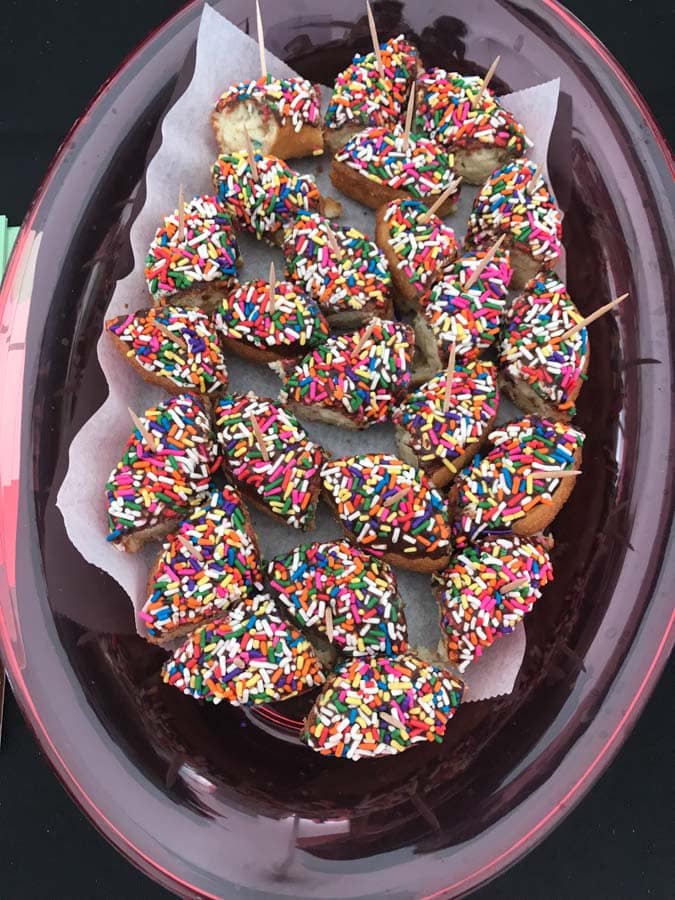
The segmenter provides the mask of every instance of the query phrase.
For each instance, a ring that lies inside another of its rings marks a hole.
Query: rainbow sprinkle
[[[563,479],[538,477],[538,473],[555,472],[574,468],[576,454],[581,450],[585,434],[565,424],[531,416],[507,424],[488,435],[494,447],[485,457],[477,457],[473,465],[461,472],[456,483],[459,487],[456,512],[458,529],[475,540],[483,533],[507,532],[521,519],[541,504],[551,506],[555,492]]]
[[[218,114],[235,103],[251,101],[265,107],[276,116],[282,126],[290,123],[295,131],[300,132],[304,126],[319,126],[321,122],[321,99],[317,87],[303,77],[296,77],[289,79],[277,79],[268,74],[256,80],[239,83],[228,88],[221,96],[217,102],[215,109]]]
[[[454,179],[452,154],[421,135],[411,133],[408,151],[404,148],[404,136],[402,128],[379,127],[366,129],[353,136],[335,156],[336,162],[345,164],[370,181],[387,186],[390,190],[404,191],[416,199],[431,201],[446,190]],[[460,190],[458,185],[453,201],[458,201]]]
[[[353,656],[372,655],[394,655],[407,650],[407,628],[394,574],[386,563],[344,540],[309,544],[295,548],[291,553],[274,558],[267,567],[270,584],[278,599],[297,625],[303,629],[317,629],[342,652]]]
[[[178,395],[145,412],[140,421],[156,446],[150,447],[139,430],[135,429],[128,441],[122,458],[111,474],[106,486],[109,532],[107,540],[123,547],[125,537],[156,526],[166,519],[183,518],[191,508],[201,502],[209,488],[211,474],[220,464],[212,438],[209,419],[198,401],[192,395]]]
[[[324,489],[335,508],[337,516],[345,529],[355,537],[356,541],[371,552],[382,553],[394,552],[412,561],[420,557],[442,557],[448,554],[450,531],[446,501],[421,471],[392,456],[384,454],[371,454],[326,461],[322,473]]]
[[[282,248],[286,257],[289,275],[307,294],[315,299],[328,317],[348,311],[363,311],[367,316],[386,313],[390,302],[391,277],[386,259],[381,251],[365,234],[352,227],[333,229],[327,219],[317,214],[300,214],[286,229]],[[339,259],[331,246],[331,234],[340,250]]]
[[[202,195],[184,204],[184,239],[180,239],[178,210],[164,219],[164,225],[157,230],[145,260],[145,277],[150,294],[157,303],[163,303],[170,299],[178,299],[182,293],[191,293],[213,282],[221,282],[226,289],[236,281],[236,261],[239,253],[228,210],[214,196]]]
[[[392,417],[394,424],[405,432],[405,441],[417,458],[419,467],[430,477],[441,467],[445,467],[452,478],[457,472],[456,461],[467,453],[478,449],[497,413],[499,398],[494,365],[488,361],[477,361],[464,367],[456,366],[452,376],[450,401],[445,409],[448,379],[447,372],[440,373],[407,396],[402,404],[395,409]]]
[[[213,181],[220,202],[233,218],[236,226],[252,233],[258,238],[269,237],[294,218],[298,212],[318,210],[321,198],[318,188],[311,177],[300,175],[276,157],[255,155],[259,178],[254,179],[247,153],[237,152],[219,156],[213,166]]]
[[[535,189],[531,195],[527,189],[537,168],[532,161],[520,157],[492,173],[476,198],[469,218],[466,239],[467,248],[484,246],[492,243],[502,234],[508,235],[510,246],[532,256],[543,268],[551,268],[561,255],[562,217],[542,175],[538,176]]]
[[[552,405],[559,412],[570,417],[575,414],[574,401],[584,380],[589,350],[587,328],[583,328],[565,341],[561,341],[562,336],[583,319],[568,294],[565,286],[555,274],[541,274],[528,283],[523,292],[514,302],[506,316],[500,337],[499,360],[507,383],[525,382],[545,402]]]
[[[106,322],[106,329],[123,344],[127,359],[143,373],[161,381],[168,390],[192,392],[203,395],[219,393],[227,389],[228,375],[222,351],[208,316],[199,310],[164,306],[139,311],[134,315],[121,316]]]
[[[214,491],[166,541],[151,574],[147,601],[139,615],[145,624],[149,638],[160,640],[170,640],[190,626],[194,627],[237,602],[263,590],[259,556],[255,534],[239,496],[232,488],[226,487],[219,491]]]
[[[339,129],[347,125],[389,126],[401,120],[410,86],[416,75],[419,60],[416,49],[401,35],[381,44],[382,78],[379,74],[375,52],[354,56],[352,64],[337,76],[332,97],[326,113],[325,124],[329,130]]]
[[[215,315],[215,326],[225,339],[244,343],[256,349],[272,354],[270,358],[281,359],[299,355],[325,341],[329,334],[329,326],[315,302],[305,295],[289,282],[278,282],[274,289],[274,305],[271,309],[271,295],[269,282],[258,280],[244,284],[223,299]]]
[[[162,668],[163,682],[173,685],[187,695],[217,704],[226,699],[234,706],[245,706],[286,700],[323,683],[324,677],[312,646],[300,632],[279,617],[271,600],[267,595],[261,595],[255,601],[243,601],[222,618],[198,628]]]
[[[408,653],[396,658],[377,658],[361,657],[343,663],[329,679],[306,719],[301,739],[312,749],[324,755],[356,760],[398,754],[419,743],[442,743],[448,722],[452,718],[462,699],[464,684],[449,673]]]
[[[414,340],[411,328],[403,323],[373,319],[369,325],[354,333],[333,336],[297,363],[290,363],[277,368],[283,380],[283,389],[280,395],[281,402],[334,409],[350,419],[354,427],[363,428],[386,420],[394,402],[402,397],[410,383],[410,371]]]
[[[477,107],[473,109],[472,104],[481,89],[483,81],[482,76],[465,76],[439,68],[431,68],[422,73],[417,82],[417,96],[415,129],[446,147],[468,149],[484,146],[503,148],[512,156],[520,156],[525,150],[525,132],[523,126],[502,106],[489,88],[484,92]]]
[[[425,222],[420,222],[420,217],[427,212],[426,206],[418,200],[397,199],[390,202],[387,206],[383,218],[387,232],[387,242],[398,261],[396,268],[418,294],[429,288],[441,277],[446,269],[457,257],[457,243],[453,229],[445,225],[437,215],[433,215]]]
[[[498,252],[468,291],[464,286],[488,251],[479,251],[472,255],[467,255],[458,260],[447,269],[442,279],[420,298],[423,319],[434,335],[442,361],[447,362],[450,348],[454,343],[458,360],[465,362],[474,360],[496,341],[507,304],[507,292],[512,273],[509,263],[508,253]]]
[[[216,434],[225,469],[230,472],[243,492],[267,512],[298,529],[307,529],[312,526],[321,483],[320,471],[324,456],[322,449],[310,441],[294,416],[271,401],[250,394],[226,396],[218,402],[214,415]]]
[[[454,556],[448,569],[434,576],[435,594],[441,610],[440,625],[445,637],[448,660],[462,672],[499,637],[512,632],[541,596],[541,589],[554,578],[549,555],[553,540],[540,536],[526,539],[510,536],[484,540]]]

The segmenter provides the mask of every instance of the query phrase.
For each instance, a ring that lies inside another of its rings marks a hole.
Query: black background
[[[483,900],[526,897],[559,900],[570,898],[672,898],[675,894],[675,843],[673,839],[673,772],[675,668],[671,663],[635,730],[609,770],[582,803],[546,841],[510,871],[474,896]],[[169,0],[118,0],[110,5],[94,0],[0,0],[0,211],[19,224],[60,141],[102,82],[144,36],[183,4]],[[71,802],[45,762],[11,695],[7,697],[0,759],[0,897],[33,900],[67,898],[92,900],[138,896],[151,900],[170,896],[135,870],[104,841]],[[653,109],[668,139],[673,140],[675,122],[672,57],[673,13],[671,4],[660,0],[570,0],[566,5],[600,37],[625,67]]]

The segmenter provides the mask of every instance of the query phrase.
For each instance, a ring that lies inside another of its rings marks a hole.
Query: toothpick
[[[264,461],[269,462],[270,457],[264,442],[264,438],[256,416],[252,414],[251,419],[252,430],[260,450]]]
[[[179,188],[178,205],[178,231],[177,236],[179,241],[182,242],[185,240],[185,208],[183,188],[182,183]]]
[[[534,172],[531,177],[526,186],[526,192],[531,196],[536,189],[537,182],[541,174],[542,168],[542,164],[537,164]]]
[[[581,330],[621,303],[629,297],[629,293],[625,293],[612,301],[602,306],[593,313],[586,317],[576,324],[561,337],[558,342],[562,342],[567,340]]]
[[[355,349],[355,354],[359,354],[367,342],[370,338],[374,327],[374,322],[372,320],[363,333],[359,342]]]
[[[259,0],[256,0],[256,10],[257,36],[259,49],[261,73],[263,79],[266,79],[268,74],[267,69],[265,53],[265,43],[263,27]]]
[[[479,262],[472,274],[466,282],[463,289],[464,292],[470,290],[479,278],[484,270],[492,260],[506,238],[506,235],[502,235]]]
[[[413,83],[410,93],[407,107],[403,139],[403,152],[407,155],[409,151],[411,130],[415,105],[416,85]]]
[[[402,722],[392,715],[382,710],[379,714],[379,718],[388,724],[395,728],[399,730],[405,730],[405,726]]]
[[[443,412],[447,413],[450,403],[452,392],[456,358],[456,345],[454,342],[451,346],[448,364],[446,370],[446,377],[443,408]]]
[[[476,108],[480,102],[484,93],[493,77],[500,60],[499,54],[492,63],[482,81],[481,88],[471,104],[472,109]]]
[[[276,285],[276,275],[274,262],[272,261],[270,265],[269,280],[269,303],[268,312],[271,316],[275,309]]]
[[[203,562],[203,558],[199,546],[194,544],[190,541],[182,534],[180,532],[176,534],[176,538],[190,557],[194,557]]]
[[[337,237],[335,233],[332,228],[328,227],[326,235],[327,237],[327,241],[331,249],[338,260],[342,260],[342,249],[337,241]]]
[[[429,220],[440,208],[456,191],[462,180],[462,176],[459,176],[452,181],[445,190],[425,212],[419,217],[418,222],[421,224],[426,224]]]
[[[532,469],[530,473],[533,477],[546,480],[552,480],[561,479],[567,477],[575,477],[581,475],[581,470],[544,470]]]
[[[130,407],[128,407],[128,412],[135,427],[139,432],[152,453],[157,451],[157,444],[154,437],[146,427],[142,421]]]
[[[369,0],[366,0],[367,15],[373,48],[375,54],[377,67],[380,78],[382,78],[384,74],[384,69],[382,61],[379,38],[378,37],[374,18]]]
[[[529,586],[529,582],[528,578],[523,577],[523,578],[516,580],[510,582],[503,586],[498,589],[501,594],[509,593],[513,591],[519,590],[525,587]]]
[[[409,487],[402,488],[388,499],[384,501],[383,506],[389,508],[395,505],[400,502],[403,497],[407,496],[410,491]]]
[[[245,148],[248,156],[253,177],[255,181],[259,181],[259,170],[258,170],[255,158],[255,153],[250,135],[246,126],[247,125],[243,125],[244,136],[245,140]]]
[[[157,330],[164,334],[167,339],[181,347],[182,349],[187,350],[188,346],[185,340],[179,335],[173,332],[163,323],[155,321],[155,326]]]
[[[325,619],[326,635],[329,642],[333,642],[334,630],[334,625],[333,620],[332,611],[330,607],[326,607]]]

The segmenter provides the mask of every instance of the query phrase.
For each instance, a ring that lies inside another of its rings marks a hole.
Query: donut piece
[[[450,529],[448,511],[445,500],[421,471],[389,454],[367,454],[326,461],[322,472],[324,492],[345,532],[368,551],[379,554],[390,564],[421,572],[430,572],[446,567],[450,554]]]
[[[351,64],[337,76],[332,96],[325,117],[325,141],[333,154],[350,138],[365,127],[392,127],[403,120],[409,92],[416,77],[419,65],[419,57],[416,48],[407,41],[403,34],[380,45],[382,76],[379,71],[375,53],[356,54]]]
[[[252,143],[262,154],[287,159],[323,154],[323,140],[320,93],[317,87],[302,77],[279,79],[268,74],[259,79],[230,86],[220,97],[211,116],[211,122],[221,154],[235,153],[246,146],[246,128]]]
[[[450,150],[454,154],[456,172],[468,183],[482,185],[494,170],[505,164],[511,158],[522,156],[526,148],[524,127],[503,107],[489,88],[481,93],[483,78],[479,76],[466,76],[439,68],[431,68],[422,73],[417,82],[417,95],[415,129]],[[479,93],[481,99],[474,105]]]
[[[216,407],[214,416],[216,435],[224,466],[242,493],[256,506],[276,519],[295,528],[305,530],[313,527],[315,511],[321,487],[321,470],[324,454],[319,446],[311,442],[293,415],[272,401],[250,393],[246,395],[232,395],[221,398]]]
[[[272,297],[269,282],[258,280],[243,284],[224,299],[216,311],[214,322],[225,349],[253,362],[269,363],[276,360],[294,358],[305,354],[307,350],[325,341],[329,334],[329,326],[315,302],[297,289],[291,282],[276,282]]]
[[[280,618],[269,595],[261,595],[253,601],[243,601],[220,618],[197,628],[164,666],[162,672],[163,681],[194,698],[217,704],[225,700],[234,706],[248,706],[283,701],[322,684],[325,680],[318,660],[310,643],[297,629]]]
[[[410,382],[410,372],[414,341],[412,329],[403,323],[373,319],[369,325],[356,332],[332,337],[296,363],[277,364],[275,368],[284,382],[279,400],[302,418],[340,425],[353,429],[362,429],[386,420],[393,404],[404,395]]]
[[[310,748],[324,755],[355,760],[395,755],[417,744],[442,742],[449,722],[461,702],[464,684],[445,670],[427,663],[410,653],[393,658],[361,657],[345,662],[329,678],[306,719],[301,738]]]
[[[105,489],[107,502],[109,534],[106,539],[120,549],[135,553],[146,541],[164,538],[177,520],[188,517],[191,509],[202,501],[209,490],[211,473],[219,464],[208,417],[198,399],[183,393],[147,410],[139,420],[143,429],[136,428],[127,443],[121,460],[112,472]]]
[[[455,367],[448,392],[448,370],[437,375],[407,396],[394,411],[392,419],[396,427],[396,437],[399,454],[407,463],[420,467],[436,487],[443,489],[480,449],[495,423],[499,400],[495,366],[491,362],[478,360],[463,367]]]
[[[481,535],[512,532],[521,537],[526,537],[546,529],[570,496],[576,481],[574,476],[560,476],[560,472],[579,470],[585,434],[567,424],[531,416],[506,424],[488,436],[494,448],[460,473],[451,490],[451,504],[455,503],[456,528],[474,541]]]
[[[230,214],[236,227],[249,232],[259,239],[278,240],[284,225],[293,220],[297,213],[320,209],[322,199],[319,190],[311,176],[299,174],[287,166],[284,161],[274,156],[255,155],[258,177],[254,177],[248,155],[244,152],[219,155],[212,169],[214,186],[220,203]]]
[[[506,235],[506,246],[510,248],[513,272],[512,287],[521,288],[539,273],[553,269],[562,252],[562,216],[541,173],[532,181],[539,168],[526,157],[511,161],[490,175],[475,200],[469,219],[465,241],[468,249],[479,247],[486,248],[502,234]]]
[[[504,320],[500,337],[499,356],[501,383],[505,392],[523,411],[562,421],[568,421],[576,414],[575,403],[586,378],[590,354],[588,333],[585,327],[566,339],[561,339],[583,318],[567,293],[566,287],[554,273],[543,273],[527,284],[522,294],[515,299]]]
[[[380,208],[376,216],[376,242],[386,256],[395,288],[408,305],[417,308],[419,297],[434,285],[457,257],[458,250],[454,231],[435,214],[427,217],[427,208],[421,201],[397,199]]]
[[[477,280],[467,289],[466,285],[488,251],[479,251],[472,255],[467,255],[458,260],[447,269],[442,279],[420,298],[421,311],[414,320],[415,339],[419,353],[415,365],[414,382],[419,383],[447,365],[450,349],[454,345],[457,359],[461,364],[473,361],[497,340],[507,304],[507,293],[512,274],[508,254],[499,250],[483,270]]]
[[[148,289],[156,305],[175,305],[185,307],[198,307],[210,311],[218,302],[221,296],[236,283],[236,264],[239,254],[229,210],[213,196],[203,195],[184,203],[184,215],[181,223],[178,209],[165,218],[163,224],[157,231],[148,251],[145,262],[145,276]]]
[[[407,629],[402,603],[397,594],[397,583],[393,572],[387,564],[345,540],[324,543],[315,543],[296,547],[291,553],[276,557],[268,565],[268,579],[276,597],[296,624],[303,629],[317,629],[341,652],[353,656],[394,655],[407,650]]]
[[[317,214],[301,214],[285,230],[282,248],[286,258],[289,277],[298,284],[303,291],[315,299],[332,326],[338,328],[356,328],[376,317],[391,318],[393,314],[391,299],[391,277],[385,256],[365,234],[353,227],[333,228],[326,218]]]
[[[337,190],[349,197],[375,210],[395,199],[418,199],[429,207],[455,180],[452,155],[438,145],[418,134],[411,134],[407,152],[402,128],[367,128],[354,136],[335,155],[330,172],[331,181]],[[459,199],[460,190],[457,184],[457,189],[443,203],[438,211],[440,217],[454,212]]]
[[[262,576],[256,536],[247,513],[237,492],[228,486],[219,491],[213,491],[166,540],[149,575],[146,602],[140,614],[146,628],[146,639],[152,643],[162,644],[191,633],[198,624],[211,619],[237,602],[263,590]]]
[[[542,588],[554,578],[549,553],[553,543],[552,539],[538,535],[527,539],[510,536],[482,540],[475,545],[469,545],[451,559],[450,565],[444,572],[433,575],[434,595],[440,607],[440,621],[443,638],[440,648],[450,663],[462,672],[502,635],[512,633],[541,596]]]
[[[221,348],[209,317],[200,310],[166,306],[140,310],[134,315],[119,316],[106,322],[106,328],[118,350],[143,379],[175,394],[184,392],[212,396],[227,390],[228,374]]]

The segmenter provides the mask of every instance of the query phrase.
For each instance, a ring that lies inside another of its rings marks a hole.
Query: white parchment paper
[[[200,23],[193,80],[163,119],[161,145],[146,169],[146,201],[130,231],[135,269],[117,284],[105,319],[151,306],[143,275],[144,257],[163,216],[176,208],[179,185],[183,184],[186,196],[212,191],[210,172],[217,151],[208,119],[215,101],[228,84],[259,77],[258,44],[209,6],[205,6]],[[148,565],[159,549],[155,544],[139,555],[120,552],[106,541],[107,527],[104,487],[131,432],[127,406],[141,413],[167,396],[159,389],[146,384],[126,363],[104,333],[97,346],[98,357],[110,389],[107,399],[76,436],[70,448],[70,465],[57,499],[71,541],[86,560],[107,572],[125,589],[137,615],[144,602]],[[499,640],[462,676],[467,684],[467,700],[479,700],[511,692],[523,658],[526,640],[524,627]],[[505,97],[503,103],[518,116],[532,142],[531,158],[544,164],[558,100],[558,79]],[[398,570],[399,588],[406,605],[411,646],[435,649],[439,641],[438,612],[430,591],[429,577]],[[337,456],[370,452],[396,452],[392,425],[381,425],[356,433],[317,423],[305,423],[309,436]],[[325,506],[320,507],[315,530],[304,534],[276,523],[271,518],[252,510],[263,553],[268,558],[306,541],[339,538],[341,530]],[[232,392],[254,391],[263,396],[277,396],[280,383],[270,370],[233,357],[228,362]],[[239,276],[244,280],[266,276],[273,258],[279,271],[284,271],[281,253],[244,234],[239,241],[245,266]],[[344,209],[341,220],[373,235],[374,212],[340,196]],[[329,157],[292,162],[297,171],[313,173],[323,194],[335,195],[328,177]],[[477,189],[465,184],[459,208],[449,222],[463,238],[468,214]],[[268,71],[279,78],[295,74],[284,62],[267,52]],[[505,401],[499,417],[503,422],[517,413]],[[323,91],[325,102],[330,93],[327,87]]]

